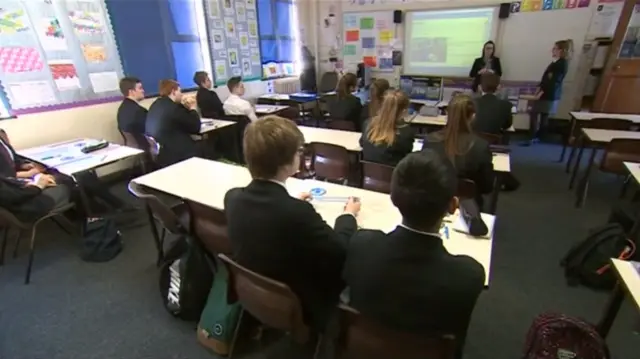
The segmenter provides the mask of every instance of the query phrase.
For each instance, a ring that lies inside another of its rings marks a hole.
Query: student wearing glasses
[[[303,135],[293,121],[276,116],[267,116],[258,121],[252,122],[246,128],[243,142],[245,159],[253,181],[245,187],[233,189],[225,194],[224,205],[233,257],[237,262],[251,270],[288,285],[301,301],[305,322],[316,331],[323,331],[331,314],[335,309],[344,286],[341,274],[345,258],[345,247],[349,239],[357,230],[356,218],[360,209],[360,203],[352,197],[346,201],[343,214],[336,218],[333,228],[328,225],[309,202],[312,198],[306,193],[293,198],[287,190],[286,181],[298,171],[301,151],[304,141]]]
[[[365,123],[364,130],[360,139],[360,144],[363,148],[362,152],[364,160],[387,165],[394,166],[403,158],[413,150],[415,132],[409,125],[404,122],[404,118],[407,114],[409,106],[409,99],[402,91],[394,90],[386,93],[383,99],[381,107],[377,115]]]

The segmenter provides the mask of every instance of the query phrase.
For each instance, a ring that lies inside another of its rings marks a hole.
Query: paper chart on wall
[[[237,3],[236,1],[236,12],[237,20],[240,22],[246,21],[247,20],[246,16],[246,12],[245,5],[244,3],[238,1]]]
[[[591,38],[606,37],[613,37],[618,21],[622,12],[624,1],[622,0],[610,0],[606,1],[600,0],[595,12],[592,17],[587,36]]]
[[[239,32],[239,40],[241,48],[242,49],[249,49],[249,42],[248,33],[246,32]]]
[[[9,83],[5,85],[9,96],[11,104],[14,109],[19,108],[27,108],[37,106],[44,104],[56,103],[56,96],[50,84],[46,81],[26,81],[24,82]]]
[[[377,11],[364,13],[346,13],[343,17],[344,40],[342,51],[344,63],[351,64],[365,63],[368,66],[384,71],[389,71],[393,70],[393,66],[391,45],[394,41],[395,35],[395,31],[392,11]]]
[[[223,31],[219,30],[213,30],[211,31],[212,37],[213,49],[216,50],[221,50],[225,48],[224,36]]]
[[[19,8],[12,9],[12,8],[3,6],[0,10],[0,34],[10,34],[29,30],[28,19],[24,10]]]
[[[226,61],[221,60],[217,60],[215,61],[214,62],[214,66],[215,78],[218,80],[227,80],[227,70]]]
[[[243,76],[250,76],[252,73],[251,66],[252,68],[250,59],[246,58],[243,58],[242,61],[242,66]]]
[[[54,60],[48,62],[49,69],[56,85],[59,91],[75,90],[81,87],[80,81],[77,72],[75,65],[73,64],[71,60]]]
[[[104,46],[100,45],[86,44],[81,45],[84,58],[87,62],[92,63],[98,63],[103,62],[107,60],[107,51]]]
[[[89,79],[95,93],[101,93],[115,91],[119,90],[119,80],[117,72],[108,71],[106,72],[89,73]]]
[[[233,5],[231,0],[221,0],[223,1],[224,15],[233,15],[234,11],[233,9]]]
[[[258,26],[256,21],[249,20],[248,22],[247,20],[248,28],[248,32],[250,37],[254,38],[258,37]]]
[[[44,68],[44,63],[40,55],[39,51],[31,47],[14,46],[16,47],[0,47],[0,69],[5,73],[17,73],[39,71]]]
[[[234,19],[229,17],[224,18],[224,24],[225,32],[227,37],[236,37],[235,33],[236,31]]]
[[[218,0],[209,0],[210,15],[210,17],[217,18],[220,16],[219,9]]]
[[[229,63],[231,67],[239,66],[237,49],[228,49],[228,53]]]
[[[101,19],[102,17],[100,13],[91,11],[70,11],[68,15],[72,23],[74,29],[77,33],[84,34],[93,34],[102,33],[104,30],[104,26]]]
[[[41,19],[39,26],[37,28],[37,33],[40,43],[45,51],[64,51],[68,50],[67,43],[58,19],[54,18]]]

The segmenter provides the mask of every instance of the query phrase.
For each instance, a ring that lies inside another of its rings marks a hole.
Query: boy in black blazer
[[[216,92],[212,88],[212,82],[208,74],[203,71],[197,71],[194,75],[194,81],[198,87],[196,98],[197,105],[200,110],[202,118],[215,119],[221,119],[225,114],[223,107],[223,104]]]
[[[445,248],[439,233],[444,216],[448,213],[454,213],[459,202],[455,196],[457,184],[455,171],[449,162],[431,150],[410,153],[397,165],[393,173],[391,187],[391,200],[403,216],[402,223],[394,230],[387,234],[377,230],[361,230],[351,239],[345,266],[344,277],[350,289],[350,304],[365,316],[382,324],[396,329],[419,334],[454,335],[457,343],[457,358],[461,357],[467,329],[475,303],[484,286],[485,274],[483,267],[471,257],[450,254]]]
[[[475,100],[475,119],[472,124],[473,128],[476,132],[500,135],[512,126],[513,120],[512,109],[512,105],[509,101],[498,98],[495,93],[498,89],[500,81],[500,77],[494,74],[485,73],[481,77],[481,82],[482,96]]]
[[[234,259],[240,264],[258,273],[288,285],[301,301],[305,322],[317,331],[323,331],[332,312],[335,308],[344,285],[341,275],[345,258],[345,247],[349,239],[357,230],[356,217],[360,208],[360,203],[350,198],[345,206],[345,213],[338,217],[332,229],[315,210],[309,202],[310,194],[302,194],[297,199],[288,193],[285,181],[297,172],[304,137],[293,121],[276,116],[269,116],[251,123],[244,132],[244,156],[253,180],[247,187],[232,189],[225,196],[224,204]]]

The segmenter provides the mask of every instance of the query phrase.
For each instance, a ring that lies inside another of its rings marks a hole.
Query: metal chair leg
[[[36,234],[37,234],[36,227],[34,226],[31,231],[31,236],[30,247],[29,258],[25,280],[25,285],[27,285],[30,283],[30,279],[33,261],[34,259],[35,246],[35,242]]]
[[[231,359],[238,339],[238,336],[241,325],[244,315],[245,310],[241,308],[238,320],[236,327],[234,331],[233,337],[229,348],[228,359]]]
[[[18,235],[17,235],[15,240],[13,254],[12,253],[12,257],[14,260],[17,256],[20,243],[22,236],[22,231],[18,231]]]
[[[4,260],[6,247],[8,239],[8,234],[10,229],[8,227],[3,229],[3,238],[0,251],[0,266],[3,266],[4,264]]]

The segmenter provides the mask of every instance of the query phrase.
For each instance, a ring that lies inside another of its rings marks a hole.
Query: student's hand
[[[310,193],[306,192],[303,192],[298,194],[298,199],[305,201],[309,201],[312,200],[312,197]]]
[[[21,169],[27,171],[32,169],[36,167],[35,166],[33,163],[28,162],[23,164],[22,163]]]
[[[360,200],[355,198],[356,197],[350,197],[347,202],[345,206],[344,211],[347,213],[353,214],[355,217],[359,213],[361,208],[361,204]]]
[[[36,177],[33,181],[29,182],[27,185],[35,186],[41,189],[42,190],[48,187],[55,186],[55,182],[52,184],[50,179],[45,175],[41,175]]]
[[[536,100],[539,100],[542,96],[544,93],[543,91],[539,91],[535,96]]]
[[[190,97],[185,97],[182,102],[185,107],[190,110],[195,110],[197,106],[196,101],[194,98]]]
[[[483,74],[487,71],[485,70],[487,69],[484,68],[480,69],[478,73],[481,74]]]
[[[32,167],[26,171],[21,171],[21,172],[20,176],[26,178],[30,178],[40,173],[39,169],[35,167]]]
[[[50,186],[54,186],[57,184],[55,179],[52,175],[44,174],[40,176],[40,179],[44,179],[48,182]]]

